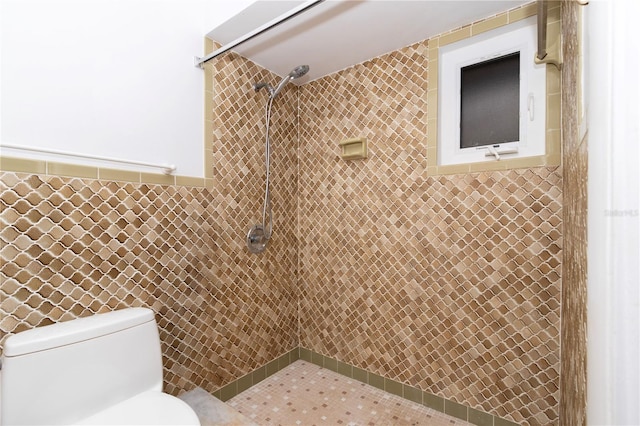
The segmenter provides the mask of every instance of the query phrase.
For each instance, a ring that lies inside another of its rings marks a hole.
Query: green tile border
[[[452,416],[465,421],[468,419],[468,407],[464,405],[445,399],[444,402],[444,413],[448,415]]]
[[[367,383],[372,386],[384,391],[385,389],[385,381],[384,377],[370,372],[368,374],[368,381]]]
[[[496,416],[494,416],[494,426],[519,426],[518,424],[505,419],[500,418]]]
[[[484,412],[421,390],[421,389],[381,376],[302,347],[297,347],[242,377],[224,386],[213,393],[215,397],[225,402],[246,390],[298,360],[306,361],[390,393],[468,422],[478,426],[518,426],[518,424]]]
[[[0,155],[0,170],[23,173],[46,174],[47,168],[46,162],[42,161],[15,157],[9,157]]]
[[[445,399],[429,393],[423,392],[422,396],[423,398],[422,404],[428,407],[444,413],[445,409]]]
[[[268,377],[283,369],[300,358],[300,348],[295,348],[253,371],[222,387],[213,393],[213,396],[225,402],[242,392],[257,384]]]
[[[479,426],[494,426],[494,420],[493,416],[489,414],[475,409],[469,408],[468,411],[468,421],[473,424]]]
[[[353,373],[352,378],[358,381],[365,383],[367,383],[368,379],[368,372],[365,370],[357,367],[353,367],[352,369]]]
[[[300,346],[299,351],[299,359],[307,361],[317,365],[337,372],[342,375],[364,383],[411,401],[463,420],[478,426],[518,426],[516,423],[446,399],[422,390],[382,376],[318,353]]]
[[[404,398],[404,386],[402,383],[386,378],[384,380],[384,390],[387,392],[400,397]]]
[[[213,179],[176,175],[169,175],[111,168],[80,165],[72,163],[44,160],[35,160],[12,156],[0,155],[0,172],[26,173],[52,176],[125,182],[129,183],[150,184],[207,188],[212,186]]]

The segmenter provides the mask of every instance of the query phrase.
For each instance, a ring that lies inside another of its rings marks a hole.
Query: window
[[[461,69],[460,117],[460,149],[512,142],[517,142],[520,138],[519,127],[520,53],[516,52],[498,58],[467,66]]]
[[[536,27],[534,18],[518,22],[439,48],[438,165],[447,165],[482,162],[545,155],[546,75],[546,66],[535,64],[534,60],[536,37]]]

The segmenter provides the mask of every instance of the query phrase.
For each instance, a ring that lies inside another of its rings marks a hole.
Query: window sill
[[[427,175],[430,176],[459,174],[490,171],[498,171],[525,168],[552,166],[559,166],[561,162],[561,158],[559,150],[548,155],[509,159],[502,159],[498,161],[491,161],[475,163],[448,165],[429,164],[432,162],[428,160]]]

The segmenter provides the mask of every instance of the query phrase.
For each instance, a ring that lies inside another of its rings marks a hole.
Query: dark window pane
[[[461,98],[460,147],[465,148],[519,141],[519,108],[520,54],[518,52],[498,58],[461,68]]]

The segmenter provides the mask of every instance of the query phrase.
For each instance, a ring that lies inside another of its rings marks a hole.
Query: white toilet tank
[[[1,372],[0,419],[1,425],[26,424],[53,424],[94,423],[146,424],[161,423],[199,424],[196,415],[183,401],[162,393],[162,363],[159,337],[153,311],[143,308],[130,308],[33,329],[11,336],[5,341]]]

